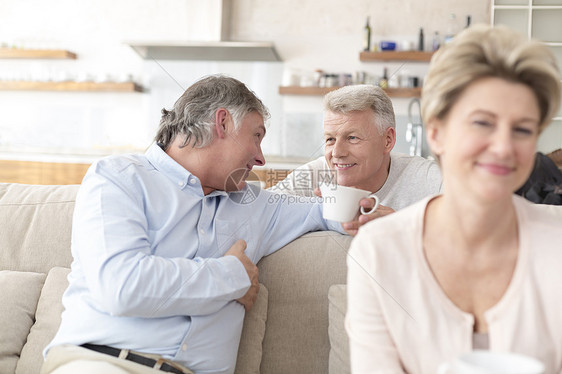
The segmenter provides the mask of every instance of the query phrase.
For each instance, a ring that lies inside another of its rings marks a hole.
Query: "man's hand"
[[[355,217],[353,221],[342,223],[342,227],[348,234],[353,236],[357,234],[359,227],[368,222],[372,220],[395,212],[392,208],[385,206],[379,204],[375,212],[365,215],[358,213]],[[371,210],[375,203],[372,198],[365,198],[360,201],[360,206],[364,208],[366,212]]]
[[[251,285],[245,295],[236,300],[244,306],[246,311],[249,311],[252,307],[256,300],[259,289],[258,276],[258,267],[245,255],[246,243],[245,241],[240,239],[234,243],[234,244],[225,254],[225,256],[231,255],[237,257],[243,265],[251,282]]]

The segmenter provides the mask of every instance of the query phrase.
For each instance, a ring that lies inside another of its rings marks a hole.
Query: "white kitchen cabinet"
[[[496,25],[503,24],[527,36],[541,41],[548,46],[557,59],[558,67],[562,69],[562,0],[492,0],[491,7],[491,24]],[[550,127],[548,127],[539,139],[538,150],[546,153],[562,147],[562,108]]]

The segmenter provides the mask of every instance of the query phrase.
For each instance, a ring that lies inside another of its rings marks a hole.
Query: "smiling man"
[[[395,153],[391,153],[396,141],[395,118],[392,102],[381,88],[373,85],[357,85],[343,87],[326,95],[324,99],[324,129],[325,155],[298,168],[272,188],[273,191],[309,196],[313,196],[319,184],[329,182],[359,188],[376,193],[382,203],[374,214],[378,216],[386,215],[410,205],[426,196],[439,193],[441,188],[441,174],[436,163],[421,157]]]
[[[344,233],[341,224],[322,219],[322,206],[317,198],[290,204],[273,193],[246,184],[245,180],[252,168],[265,163],[260,144],[266,132],[264,124],[269,115],[267,108],[244,84],[232,78],[218,75],[207,77],[191,85],[176,102],[172,110],[164,110],[155,141],[145,154],[113,156],[103,159],[92,165],[84,179],[77,197],[73,220],[72,247],[73,262],[68,287],[62,299],[65,308],[58,333],[47,348],[42,373],[150,373],[162,371],[178,373],[233,373],[245,314],[256,300],[259,287],[256,263],[262,258],[309,231],[332,230]],[[253,198],[240,200],[239,195],[246,193]]]

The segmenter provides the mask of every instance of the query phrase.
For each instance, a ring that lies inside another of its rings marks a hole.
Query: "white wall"
[[[273,114],[264,146],[266,154],[309,158],[321,153],[321,97],[280,96],[277,90],[288,70],[310,71],[320,69],[333,73],[363,71],[381,75],[384,65],[392,72],[400,67],[399,63],[364,63],[359,61],[362,38],[361,34],[366,16],[370,16],[374,39],[416,40],[419,28],[424,27],[427,44],[435,30],[444,33],[449,13],[456,13],[462,25],[469,13],[474,23],[490,21],[490,0],[437,0],[428,2],[416,0],[285,0],[232,0],[231,40],[274,41],[283,63],[144,61],[123,42],[136,40],[181,41],[189,38],[186,22],[188,9],[186,0],[0,0],[0,43],[15,43],[30,47],[51,47],[71,50],[79,55],[77,60],[0,60],[0,77],[55,76],[62,73],[73,76],[88,73],[94,76],[131,74],[148,88],[147,93],[86,93],[22,92],[0,91],[0,157],[30,157],[34,154],[85,154],[94,157],[104,154],[142,150],[149,145],[157,127],[161,107],[171,107],[182,91],[200,76],[217,72],[229,74],[246,82],[267,104]],[[394,99],[399,124],[399,139],[403,137],[409,99]],[[410,63],[403,67],[422,77],[427,71],[427,63]],[[396,146],[404,152],[404,143]]]

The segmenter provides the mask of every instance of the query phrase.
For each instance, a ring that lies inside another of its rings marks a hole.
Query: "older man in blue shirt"
[[[291,204],[269,192],[249,186],[244,182],[253,166],[266,163],[260,146],[266,132],[264,121],[269,115],[266,107],[242,82],[223,76],[211,76],[194,83],[178,100],[170,111],[164,109],[156,140],[144,155],[115,156],[103,159],[91,166],[85,177],[77,197],[73,223],[72,252],[74,259],[69,277],[70,284],[63,297],[64,311],[58,333],[45,351],[44,373],[84,372],[82,368],[103,364],[104,373],[137,373],[154,372],[153,363],[160,370],[179,373],[230,373],[234,370],[245,310],[251,308],[258,294],[258,273],[255,263],[306,232],[318,230],[343,230],[339,223],[322,220],[322,206],[313,197],[309,203]]]

